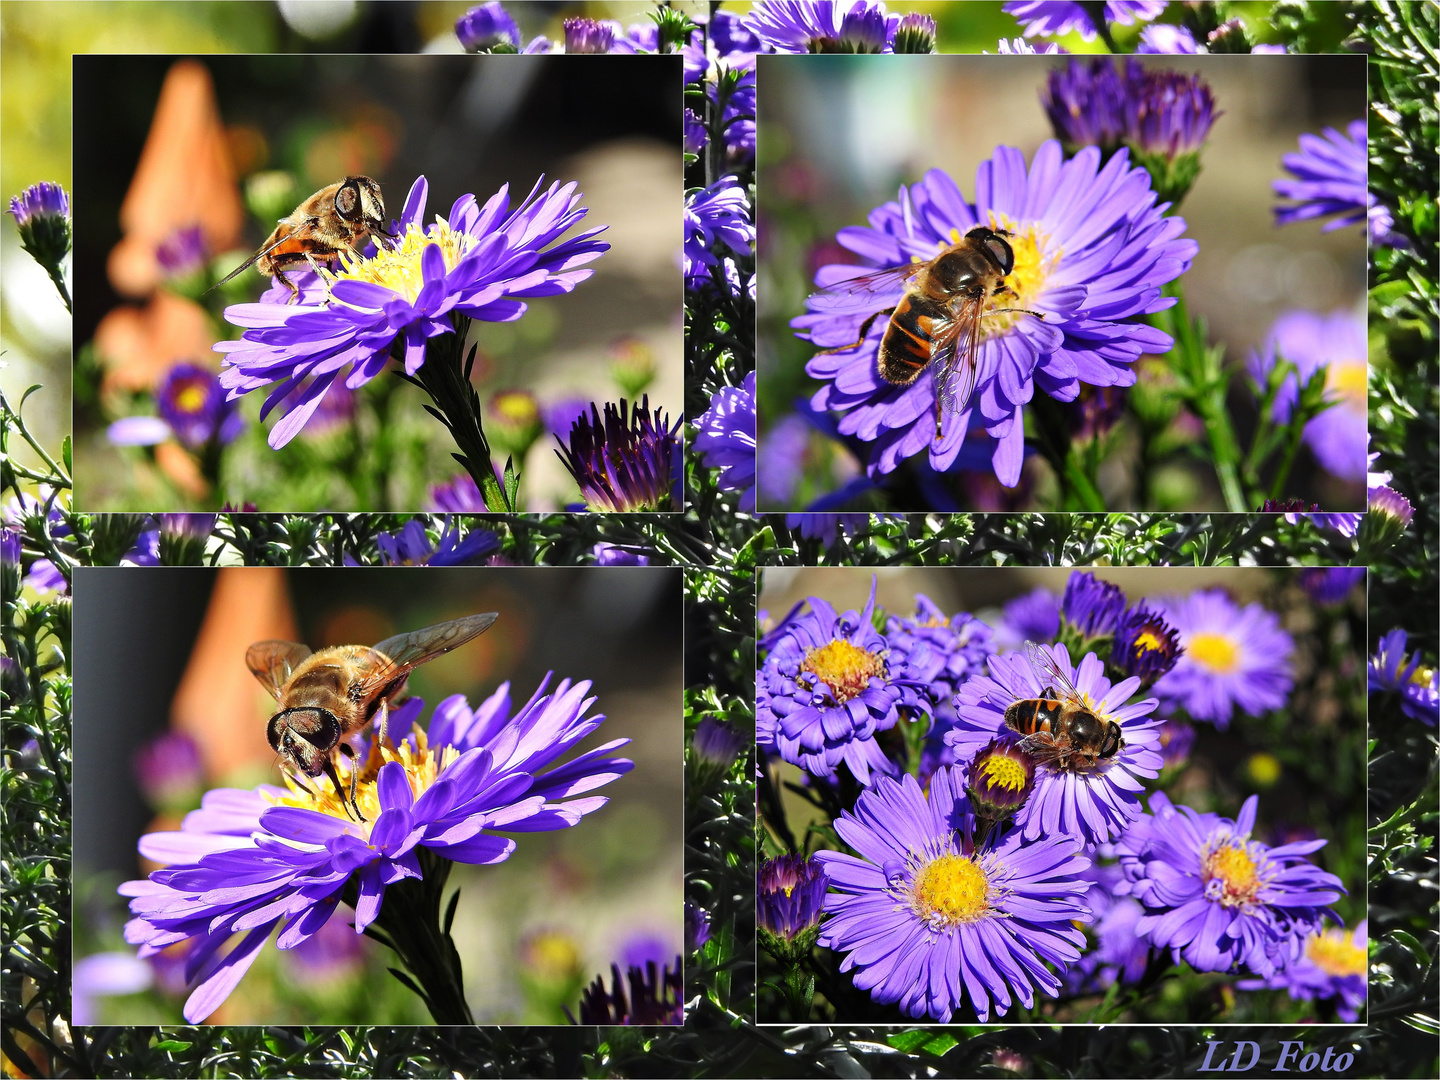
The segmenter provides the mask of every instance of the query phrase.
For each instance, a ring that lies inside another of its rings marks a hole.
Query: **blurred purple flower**
[[[780,419],[761,440],[758,455],[766,463],[757,472],[757,488],[760,498],[769,507],[782,506],[794,500],[803,477],[804,463],[812,428],[799,414],[789,413]]]
[[[684,1022],[682,958],[677,955],[671,965],[658,966],[652,961],[644,968],[630,967],[623,978],[618,965],[611,965],[612,978],[610,991],[606,990],[602,975],[583,991],[579,1007],[579,1023],[583,1025],[616,1026],[643,1025],[678,1025]]]
[[[499,2],[486,2],[467,10],[456,22],[455,31],[462,46],[467,53],[491,49],[499,45],[507,45],[519,49],[523,40],[520,31],[514,20]]]
[[[605,542],[599,542],[592,549],[591,554],[595,564],[601,566],[646,566],[650,564],[648,549],[638,551]]]
[[[1261,395],[1279,358],[1295,365],[1296,373],[1287,376],[1275,400],[1271,416],[1275,425],[1287,423],[1297,404],[1299,384],[1323,369],[1327,397],[1338,402],[1306,423],[1303,438],[1322,467],[1343,480],[1358,482],[1366,475],[1368,379],[1368,347],[1365,315],[1341,310],[1325,316],[1305,311],[1290,311],[1278,317],[1261,348],[1250,355],[1248,369],[1257,391]]]
[[[684,906],[684,932],[686,953],[691,954],[699,950],[708,942],[711,933],[710,916],[708,912],[687,900]]]
[[[107,440],[116,445],[153,445],[173,437],[190,449],[197,450],[214,440],[223,445],[233,441],[243,428],[245,422],[234,402],[228,401],[219,377],[214,372],[195,364],[182,362],[171,367],[159,384],[156,394],[159,417],[129,417],[114,422],[107,430]]]
[[[427,498],[425,508],[427,512],[459,513],[485,513],[489,511],[474,479],[469,474],[460,474],[450,481],[431,486]]]
[[[184,807],[198,800],[205,781],[205,773],[199,745],[187,732],[166,730],[141,746],[132,754],[132,765],[136,778],[147,801],[154,809]]]
[[[1056,36],[1075,31],[1086,41],[1094,40],[1097,32],[1090,10],[1090,5],[1070,0],[1009,0],[1003,6],[1004,11],[1014,16],[1022,26],[1025,36]],[[1163,12],[1167,0],[1106,0],[1102,14],[1106,22],[1126,26],[1155,19]]]
[[[1350,933],[1339,927],[1316,928],[1305,940],[1299,955],[1291,959],[1268,978],[1236,981],[1237,988],[1245,990],[1282,989],[1287,991],[1292,999],[1308,1001],[1336,999],[1336,1013],[1343,1022],[1355,1024],[1367,1001],[1368,963],[1367,920],[1361,920]]]
[[[106,996],[122,996],[141,992],[150,988],[154,982],[154,972],[149,964],[129,952],[102,952],[86,956],[76,962],[71,974],[72,1008],[70,1022],[76,1025],[90,1026],[101,1022],[95,999]]]
[[[396,566],[428,565],[438,566],[475,565],[485,557],[498,551],[501,545],[499,539],[494,533],[481,529],[474,529],[461,540],[458,527],[452,524],[447,516],[444,520],[440,537],[433,543],[429,540],[422,519],[412,518],[397,534],[383,533],[377,534],[376,541],[383,565]]]
[[[1332,606],[1344,602],[1356,586],[1365,580],[1367,568],[1363,567],[1307,568],[1300,571],[1299,578],[1301,585],[1314,603],[1324,606]]]
[[[996,647],[1007,651],[1017,649],[1027,641],[1042,643],[1053,643],[1060,633],[1061,613],[1060,599],[1044,587],[1037,587],[1029,593],[1009,601],[1004,607],[995,635]]]
[[[156,261],[166,278],[181,278],[197,272],[203,268],[208,255],[208,247],[204,230],[197,224],[177,228],[165,237],[156,247]]]
[[[1324,232],[1348,225],[1366,223],[1373,198],[1367,191],[1367,145],[1365,120],[1359,119],[1348,124],[1345,136],[1333,128],[1326,128],[1320,136],[1304,132],[1299,138],[1300,152],[1284,155],[1283,167],[1295,178],[1272,181],[1272,188],[1280,197],[1297,200],[1293,203],[1274,207],[1275,224],[1282,225],[1319,218],[1332,218],[1321,227]]]
[[[739,387],[721,387],[712,397],[709,409],[695,421],[698,431],[692,448],[701,455],[705,467],[720,470],[716,486],[722,491],[741,491],[738,508],[741,513],[754,513],[756,504],[755,372],[747,374]]]
[[[1407,632],[1397,628],[1386,634],[1380,641],[1376,652],[1368,663],[1368,692],[1386,691],[1399,693],[1401,710],[1408,716],[1434,727],[1440,719],[1440,673],[1435,666],[1424,664],[1418,649],[1406,659]]]

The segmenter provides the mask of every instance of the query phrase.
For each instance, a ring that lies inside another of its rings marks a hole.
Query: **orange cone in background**
[[[266,639],[296,640],[298,631],[283,569],[264,567],[232,567],[220,569],[204,621],[172,705],[172,725],[190,734],[199,743],[208,776],[217,780],[238,770],[257,765],[268,766],[276,758],[265,737],[265,721],[274,710],[272,699],[247,668],[244,655],[251,644]]]

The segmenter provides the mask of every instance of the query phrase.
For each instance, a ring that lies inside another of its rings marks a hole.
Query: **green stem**
[[[68,312],[73,315],[73,310],[71,298],[64,283],[61,267],[57,266],[47,266],[46,269],[52,281],[56,287]]]
[[[393,949],[413,979],[436,1023],[443,1025],[473,1025],[474,1021],[464,996],[462,962],[450,936],[448,925],[442,923],[441,899],[453,863],[423,847],[416,848],[422,871],[421,879],[407,878],[387,887],[381,911],[366,933]]]
[[[1285,451],[1270,488],[1269,499],[1281,499],[1290,472],[1302,441],[1305,427],[1308,418],[1297,400],[1286,430]]]
[[[464,343],[471,321],[467,316],[451,314],[455,333],[438,335],[427,343],[425,360],[414,377],[404,376],[427,391],[437,408],[429,410],[447,426],[462,453],[454,455],[475,481],[489,510],[512,512],[514,508],[494,473],[490,447],[483,431],[479,398],[468,378],[476,350],[473,345],[468,356],[462,363]]]

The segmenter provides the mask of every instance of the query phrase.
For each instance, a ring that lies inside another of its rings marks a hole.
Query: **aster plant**
[[[211,790],[178,830],[142,836],[140,853],[165,867],[121,887],[133,913],[125,937],[144,957],[187,942],[185,976],[192,989],[183,1011],[188,1022],[199,1023],[221,1005],[278,927],[277,948],[291,950],[316,934],[343,901],[355,910],[355,929],[393,948],[408,973],[396,976],[420,995],[437,1023],[472,1023],[463,992],[461,959],[448,934],[458,893],[452,896],[442,922],[441,903],[450,869],[457,862],[488,866],[508,858],[517,842],[496,833],[544,831],[572,827],[609,801],[601,796],[578,797],[629,772],[632,763],[612,753],[629,740],[614,740],[557,766],[556,762],[601,725],[604,715],[590,715],[589,683],[564,680],[547,693],[548,678],[513,716],[508,683],[473,710],[459,694],[439,703],[426,731],[416,724],[399,744],[373,742],[353,796],[360,821],[343,796],[285,776],[286,787]],[[391,717],[391,731],[403,731],[423,710],[423,701],[414,698]],[[363,763],[342,758],[337,766],[345,782]]]
[[[255,389],[271,388],[260,416],[293,397],[289,410],[272,429],[268,441],[276,449],[293,439],[315,412],[329,387],[344,373],[344,385],[353,390],[379,375],[393,357],[403,365],[401,377],[425,391],[462,452],[456,455],[492,507],[512,509],[519,481],[512,464],[497,481],[484,431],[479,398],[469,380],[476,349],[464,350],[472,320],[510,322],[525,315],[526,299],[568,293],[594,272],[583,268],[609,247],[595,238],[603,226],[561,238],[587,214],[573,184],[542,187],[543,178],[512,211],[508,185],[481,206],[472,194],[457,199],[446,218],[423,224],[429,184],[422,175],[413,183],[398,222],[392,222],[395,242],[370,254],[341,254],[338,272],[295,273],[299,303],[288,303],[291,293],[277,280],[260,302],[227,307],[226,318],[244,330],[239,339],[214,346],[224,356],[221,382],[232,401]]]

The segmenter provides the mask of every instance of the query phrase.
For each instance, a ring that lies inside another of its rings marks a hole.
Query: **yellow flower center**
[[[492,406],[503,420],[516,426],[525,426],[537,421],[539,417],[538,405],[532,395],[518,391],[496,393],[492,400]]]
[[[580,969],[580,960],[578,948],[575,942],[566,935],[553,931],[543,931],[530,940],[525,951],[529,965],[541,978],[558,979],[569,977]]]
[[[913,911],[933,929],[943,929],[959,924],[972,922],[989,913],[990,886],[984,871],[972,859],[956,854],[944,854],[925,864],[913,876],[910,892]]]
[[[384,241],[388,246],[380,248],[372,259],[353,252],[340,252],[342,270],[337,274],[327,276],[331,282],[350,279],[369,282],[392,290],[413,303],[424,283],[421,261],[425,247],[436,243],[440,248],[447,272],[452,270],[475,242],[467,233],[453,231],[443,219],[437,219],[437,223],[424,232],[414,222],[407,227],[405,233],[395,241]]]
[[[837,639],[821,647],[810,650],[801,665],[801,671],[810,673],[830,687],[838,702],[842,704],[858,695],[866,688],[871,677],[884,677],[885,669],[882,657],[846,641]]]
[[[1332,976],[1366,976],[1368,967],[1365,949],[1353,943],[1348,933],[1338,928],[1310,936],[1305,946],[1305,955],[1321,970]]]
[[[208,396],[205,386],[192,382],[184,386],[175,396],[175,401],[178,411],[185,413],[198,413],[204,409]]]
[[[1411,684],[1424,687],[1430,686],[1434,680],[1436,668],[1421,665],[1416,667],[1409,680]]]
[[[1206,885],[1206,896],[1228,907],[1248,905],[1254,902],[1263,883],[1258,873],[1256,863],[1244,844],[1232,838],[1227,837],[1202,856],[1202,880]]]
[[[1000,754],[996,754],[984,759],[979,768],[979,772],[992,789],[1001,788],[1010,791],[1018,791],[1024,788],[1026,781],[1026,771],[1024,765],[1016,759]]]
[[[304,777],[304,786],[286,770],[282,769],[282,776],[291,794],[282,796],[266,795],[274,804],[312,810],[345,820],[355,834],[368,838],[372,827],[382,811],[377,788],[377,778],[380,767],[390,762],[399,762],[403,767],[413,795],[417,797],[435,783],[438,777],[460,754],[454,747],[445,746],[438,752],[429,749],[426,733],[417,725],[412,728],[416,745],[402,742],[398,747],[387,739],[383,747],[372,741],[370,756],[363,762],[339,756],[335,759],[337,772],[347,796],[344,802],[327,777]],[[355,769],[361,770],[355,788],[355,802],[366,821],[356,823],[352,811],[347,812],[350,776]]]
[[[1142,653],[1149,651],[1161,650],[1165,649],[1165,643],[1154,633],[1148,629],[1142,631],[1135,639],[1135,649]]]
[[[1326,371],[1326,386],[1333,396],[1340,398],[1344,406],[1362,411],[1367,408],[1368,381],[1368,366],[1365,358],[1349,358],[1329,364]]]
[[[1190,637],[1186,644],[1187,651],[1192,660],[1211,673],[1216,674],[1231,674],[1239,667],[1240,652],[1237,645],[1232,639],[1222,634],[1211,632],[1201,632]]]

